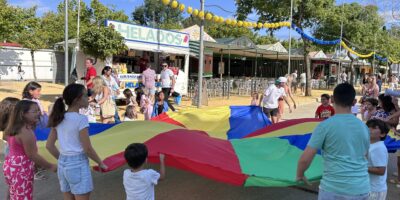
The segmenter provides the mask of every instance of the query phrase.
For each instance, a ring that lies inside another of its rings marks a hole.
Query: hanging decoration
[[[222,17],[214,15],[210,12],[201,11],[197,9],[193,9],[192,7],[188,6],[186,11],[189,15],[217,23],[224,23],[227,25],[234,27],[239,27],[259,29],[276,29],[282,27],[292,27],[297,33],[301,35],[301,37],[319,45],[336,45],[340,43],[341,46],[352,54],[353,54],[360,58],[368,58],[374,55],[376,59],[382,62],[400,63],[400,60],[395,60],[390,57],[384,57],[380,56],[374,52],[371,52],[367,54],[361,54],[355,51],[351,48],[347,46],[345,42],[340,40],[341,39],[327,41],[318,39],[311,36],[306,33],[295,25],[288,22],[278,22],[272,23],[264,22],[266,23],[258,22],[251,22],[233,19],[225,19]],[[176,0],[170,1],[172,0],[161,0],[163,5],[168,6],[172,8],[177,9],[182,12],[184,12],[186,6],[182,3],[180,3]]]
[[[389,61],[396,64],[400,62],[400,60],[395,60],[390,57],[389,56]]]
[[[378,55],[378,54],[375,53],[374,55],[376,59],[382,62],[387,62],[388,60],[388,59]]]
[[[351,53],[355,55],[360,58],[368,58],[374,55],[375,53],[373,52],[368,53],[370,54],[361,54],[356,52],[352,49],[346,45],[344,41],[341,41],[341,43],[342,47],[349,51]]]
[[[304,38],[313,42],[320,45],[335,45],[340,43],[340,39],[328,41],[317,39],[305,33],[299,28],[293,24],[292,23],[292,28]]]

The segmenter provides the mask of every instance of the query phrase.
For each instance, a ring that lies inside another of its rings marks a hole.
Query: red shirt
[[[321,105],[317,108],[316,112],[316,116],[317,114],[318,118],[322,119],[326,119],[334,115],[335,113],[335,112],[334,108],[330,105],[327,106]]]
[[[86,74],[85,78],[86,84],[90,79],[92,77],[98,76],[97,75],[96,69],[92,66],[88,68]],[[94,88],[93,87],[93,83],[89,83],[91,84],[87,84],[87,88],[90,89]]]

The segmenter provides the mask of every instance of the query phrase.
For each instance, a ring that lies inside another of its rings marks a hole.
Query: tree
[[[158,27],[165,29],[179,29],[183,28],[181,24],[183,20],[182,13],[178,9],[174,9],[168,6],[164,6],[159,0],[144,0],[144,4],[142,6],[136,7],[132,14],[132,19],[137,23],[141,25],[149,26]]]
[[[237,8],[238,19],[242,20],[246,18],[248,14],[252,13],[254,10],[259,16],[259,22],[273,22],[288,21],[290,17],[290,0],[281,1],[281,0],[236,0]],[[310,28],[318,21],[320,17],[324,15],[327,9],[329,9],[334,5],[335,1],[333,0],[294,0],[293,19],[293,24],[294,24],[301,29]],[[310,42],[304,39],[303,38],[304,60],[307,67],[307,81],[306,96],[311,96],[311,70],[310,63],[308,57]]]
[[[379,16],[377,7],[372,5],[364,6],[357,3],[338,5],[327,11],[318,24],[315,29],[314,34],[317,37],[326,40],[332,40],[340,38],[341,25],[343,21],[343,39],[352,43],[350,46],[354,48],[357,52],[364,53],[368,53],[372,51],[380,52],[383,54],[387,55],[387,51],[386,49],[388,38],[388,34],[384,32],[381,28],[384,24],[384,20]],[[354,84],[354,68],[353,64],[356,59],[349,54],[351,59],[350,67],[351,73],[350,82]],[[326,50],[331,51],[337,47],[333,46],[320,46]],[[370,61],[372,61],[371,57]]]
[[[8,5],[6,0],[0,0],[0,40],[1,42],[5,41],[16,42],[18,39],[20,33],[26,28],[26,24],[27,20],[34,16],[34,8],[28,9],[23,8],[15,7]]]
[[[41,49],[46,47],[46,45],[44,41],[44,34],[42,33],[41,24],[41,19],[36,17],[35,18],[36,11],[36,7],[33,7],[33,8],[26,10],[30,17],[26,19],[25,20],[25,26],[24,28],[18,35],[17,41],[25,47],[30,49],[30,51],[32,62],[33,74],[35,82],[37,79],[36,70],[36,66],[34,54],[36,50]]]
[[[107,57],[121,53],[123,51],[128,50],[125,44],[124,39],[121,35],[110,27],[99,26],[99,27],[93,25],[93,26],[87,29],[82,33],[82,37],[80,38],[80,42],[82,46],[82,49],[84,53],[100,59],[105,60]]]

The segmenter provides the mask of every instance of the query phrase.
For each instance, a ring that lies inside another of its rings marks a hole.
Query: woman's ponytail
[[[60,124],[63,121],[65,112],[66,112],[66,107],[64,103],[64,99],[61,97],[59,97],[55,102],[53,108],[52,113],[51,113],[49,118],[48,127],[53,128]]]

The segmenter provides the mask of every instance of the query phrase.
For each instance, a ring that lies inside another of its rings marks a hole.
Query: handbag
[[[104,103],[100,105],[101,109],[101,111],[102,117],[106,118],[114,116],[116,111],[115,108],[115,102],[110,99],[112,98],[107,98],[107,99]]]

